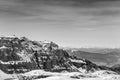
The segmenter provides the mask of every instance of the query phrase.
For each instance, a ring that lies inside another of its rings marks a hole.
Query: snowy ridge
[[[11,75],[15,74],[17,76],[13,77],[9,77],[13,79],[6,79],[9,80],[79,80],[77,79],[82,80],[120,80],[120,76],[116,73],[112,71],[108,68],[102,66],[98,66],[90,61],[86,59],[82,59],[77,57],[78,56],[70,56],[67,51],[64,50],[59,48],[59,47],[56,43],[49,41],[34,41],[30,40],[25,37],[20,38],[16,37],[1,37],[0,42],[0,69],[2,70],[1,73],[3,75]],[[3,79],[1,75],[1,79]],[[6,74],[7,72],[8,74]]]
[[[23,80],[25,79],[34,80],[120,80],[120,75],[117,74],[111,71],[102,70],[91,73],[86,73],[74,72],[68,73],[70,72],[64,72],[60,73],[54,72],[48,72],[40,70],[33,70],[35,71],[26,72],[28,73],[21,74],[19,78],[21,78],[21,80],[22,80],[23,77]],[[20,79],[16,79],[14,80],[18,80]]]

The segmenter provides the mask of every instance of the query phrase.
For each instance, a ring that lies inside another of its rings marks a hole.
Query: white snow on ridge
[[[4,80],[9,78],[10,79],[11,78],[12,80],[13,76],[8,74],[7,74],[0,70],[0,80]]]
[[[69,59],[73,62],[80,63],[84,63],[85,65],[85,62],[81,60],[71,59]]]
[[[3,46],[0,47],[0,49],[7,49],[9,47],[7,47],[3,45]]]
[[[70,72],[63,72],[59,73],[55,72],[48,72],[41,70],[32,70],[34,71],[27,72],[23,74],[16,74],[20,76],[26,76],[24,77],[30,78],[35,77],[35,79],[29,79],[32,80],[120,80],[120,75],[117,74],[117,73],[110,71],[102,70],[91,73],[87,73],[73,72],[68,73]],[[0,80],[4,80],[12,78],[10,79],[15,80],[21,80],[19,79],[15,76],[13,77],[12,75],[4,73],[5,72],[0,71]],[[45,77],[39,78],[41,77],[39,76],[47,76]]]
[[[52,72],[48,72],[41,70],[35,70],[28,72],[24,74],[21,75],[23,76],[30,77],[45,76],[47,77],[43,78],[37,78],[33,80],[120,80],[120,75],[118,75],[118,74],[111,71],[108,71],[104,70],[98,71],[91,73],[87,73],[73,72],[69,72],[71,73],[67,72],[63,73],[62,71],[62,73]]]

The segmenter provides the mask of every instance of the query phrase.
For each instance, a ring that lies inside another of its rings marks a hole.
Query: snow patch
[[[73,72],[64,72],[60,73],[56,72],[48,72],[41,70],[35,70],[22,74],[22,76],[24,76],[30,79],[30,80],[34,79],[35,80],[120,80],[120,75],[118,75],[118,74],[111,71],[106,71],[104,70],[98,71],[91,73],[87,73]]]

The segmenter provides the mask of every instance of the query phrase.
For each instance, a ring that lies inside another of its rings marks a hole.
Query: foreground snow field
[[[15,76],[17,75],[12,75],[4,73],[5,72],[0,71],[0,80],[120,80],[120,75],[117,74],[117,73],[110,71],[103,70],[94,72],[92,73],[87,73],[73,72],[63,72],[59,73],[55,72],[48,72],[41,70],[35,70],[22,74],[18,74],[19,77]]]
[[[20,75],[23,77],[23,76],[27,78],[28,80],[28,78],[32,80],[120,80],[120,75],[117,74],[117,73],[110,71],[103,70],[94,72],[92,73],[86,73],[72,72],[71,73],[67,72],[55,73],[57,72],[48,72],[40,70],[35,70],[31,71]],[[18,79],[13,79],[16,80],[20,80]]]

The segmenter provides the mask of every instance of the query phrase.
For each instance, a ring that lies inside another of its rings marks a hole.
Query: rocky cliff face
[[[42,69],[48,71],[58,72],[65,71],[73,72],[75,71],[79,72],[84,71],[93,71],[102,69],[106,69],[104,68],[102,68],[91,62],[89,60],[77,58],[76,56],[70,56],[65,50],[59,49],[59,46],[55,43],[47,41],[34,41],[30,40],[25,37],[17,38],[19,37],[1,37],[0,40],[0,69],[5,72],[8,73],[20,73],[29,71],[37,69]]]

